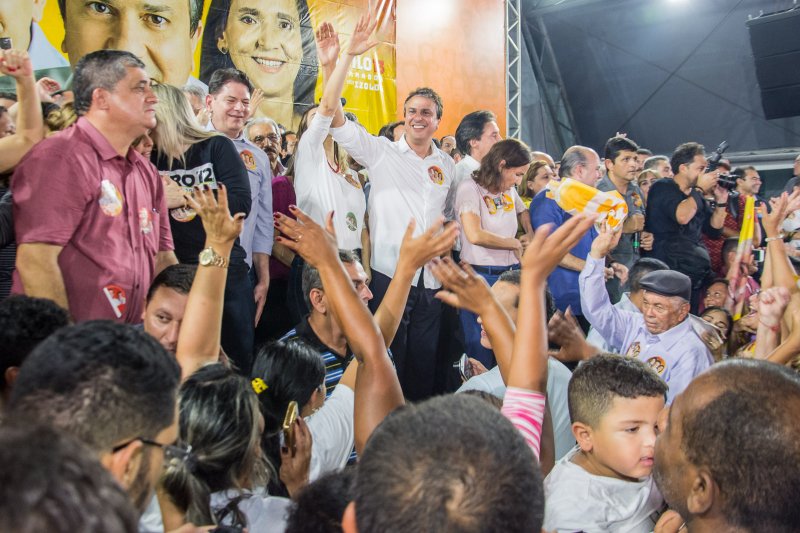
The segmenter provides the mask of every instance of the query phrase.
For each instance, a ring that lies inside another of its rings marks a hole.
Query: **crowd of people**
[[[344,47],[333,24],[322,21],[313,37],[324,88],[320,101],[292,115],[268,117],[270,97],[255,93],[251,74],[224,63],[201,74],[208,86],[154,83],[137,55],[119,50],[95,50],[79,60],[68,91],[46,77],[36,81],[27,52],[0,49],[0,74],[14,78],[16,91],[0,109],[0,277],[0,456],[0,531],[63,532],[327,531],[790,532],[800,528],[800,432],[792,421],[800,405],[800,303],[794,234],[800,226],[800,155],[782,195],[765,200],[756,167],[734,168],[696,142],[681,142],[671,155],[656,155],[618,132],[599,150],[580,145],[552,155],[502,135],[494,113],[481,109],[464,116],[453,134],[438,131],[445,105],[433,88],[416,88],[403,102],[403,117],[372,136],[343,106],[341,96],[353,59],[374,48],[375,14],[364,13]]]

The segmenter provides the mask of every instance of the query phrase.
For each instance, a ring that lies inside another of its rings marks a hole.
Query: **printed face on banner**
[[[184,85],[190,77],[192,69],[192,53],[197,43],[201,30],[200,26],[192,35],[190,13],[190,0],[155,0],[151,1],[137,0],[65,0],[65,35],[61,50],[69,55],[70,63],[74,66],[85,54],[102,49],[118,49],[132,52],[143,61],[149,74],[157,81],[179,86]]]
[[[32,21],[40,19],[45,0],[0,0],[0,37],[12,39],[13,48],[27,50],[30,44],[31,26]]]

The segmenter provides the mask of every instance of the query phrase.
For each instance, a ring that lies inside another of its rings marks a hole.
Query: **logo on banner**
[[[121,318],[126,306],[126,295],[123,289],[115,285],[107,285],[102,290],[113,310],[116,317]]]
[[[108,216],[116,217],[122,212],[123,204],[123,198],[120,192],[115,185],[108,180],[105,179],[101,181],[101,187],[99,203],[101,209],[104,214]]]
[[[428,170],[429,177],[432,182],[438,185],[442,185],[444,182],[444,178],[443,171],[439,167],[435,166],[430,166]]]
[[[667,366],[666,362],[661,356],[655,356],[647,359],[646,363],[660,376],[665,372]]]
[[[141,232],[145,235],[151,233],[153,228],[152,223],[152,214],[150,210],[143,206],[138,212],[139,218],[139,223]]]
[[[256,163],[255,158],[252,152],[248,150],[244,150],[239,154],[248,171],[256,171]]]

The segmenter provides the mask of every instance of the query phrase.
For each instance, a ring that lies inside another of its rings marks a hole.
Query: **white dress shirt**
[[[400,246],[408,224],[412,218],[416,220],[414,236],[418,236],[429,228],[444,212],[446,198],[454,177],[455,165],[451,157],[437,148],[431,141],[431,154],[423,158],[419,157],[406,142],[405,136],[395,143],[383,137],[376,137],[348,120],[343,126],[331,129],[332,135],[352,157],[366,166],[369,173],[371,188],[368,208],[370,237],[372,246],[371,264],[373,269],[389,277],[393,277],[398,259]],[[428,270],[424,268],[424,287],[437,290],[441,285]],[[414,277],[414,285],[418,284],[419,270]]]

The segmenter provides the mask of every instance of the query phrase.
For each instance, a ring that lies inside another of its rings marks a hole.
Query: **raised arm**
[[[331,127],[339,127],[346,123],[340,100],[348,72],[354,58],[359,55],[364,54],[379,43],[372,35],[377,25],[377,16],[372,13],[364,13],[356,24],[345,52],[339,60],[326,83],[320,105],[319,112],[326,116],[334,116]],[[331,60],[330,55],[334,50],[338,50],[338,37],[331,24],[326,22],[321,25],[317,33],[317,43],[323,52],[325,64],[330,65]],[[323,71],[327,70],[324,64]]]
[[[15,78],[18,101],[17,131],[13,135],[0,139],[0,172],[5,172],[13,168],[32,147],[43,138],[44,132],[40,101],[35,83],[32,65],[27,52],[18,50],[0,50],[0,74]]]
[[[796,273],[786,253],[780,228],[787,216],[800,207],[800,190],[796,190],[790,196],[785,192],[778,197],[770,200],[771,209],[769,213],[764,205],[759,207],[766,236],[766,245],[770,268],[770,278],[772,285],[785,287],[793,292],[797,292],[797,286],[795,281]]]
[[[359,298],[339,258],[335,236],[333,231],[332,212],[327,215],[327,231],[317,224],[298,208],[291,208],[292,213],[297,216],[297,221],[282,215],[276,216],[276,225],[283,235],[277,240],[302,256],[307,262],[318,269],[329,305],[340,324],[349,346],[353,351],[359,364],[355,387],[355,434],[356,450],[360,453],[373,430],[391,411],[405,403],[395,370],[390,360],[379,329],[368,309]]]
[[[413,237],[416,224],[415,219],[410,220],[401,244],[396,270],[383,299],[375,314],[375,319],[380,329],[387,347],[391,344],[401,321],[415,273],[430,261],[448,252],[454,244],[458,231],[455,225],[451,224],[443,228],[443,217],[426,231],[418,237]]]
[[[176,356],[182,371],[182,380],[186,378],[203,365],[217,361],[219,357],[224,296],[227,274],[227,267],[199,265],[186,304],[186,308],[177,343]],[[232,217],[228,209],[227,190],[224,184],[219,184],[218,201],[214,199],[213,191],[195,191],[192,197],[186,196],[189,204],[201,218],[206,234],[205,248],[211,248],[224,259],[227,265],[234,242],[241,232],[245,216],[241,212]]]

